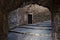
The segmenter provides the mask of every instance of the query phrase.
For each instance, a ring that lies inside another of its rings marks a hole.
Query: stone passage
[[[10,30],[10,31],[8,35],[8,40],[52,40],[52,32],[51,21],[44,21],[46,22],[35,24],[31,24],[23,26],[18,26],[20,27]]]
[[[23,7],[17,9],[9,13],[8,18],[8,23],[10,28],[12,28],[16,26],[28,24],[32,24],[45,21],[50,20],[51,20],[51,13],[49,9],[45,7],[41,6],[37,4],[31,4],[27,5]]]

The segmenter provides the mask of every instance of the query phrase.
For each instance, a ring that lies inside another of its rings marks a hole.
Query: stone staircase
[[[8,38],[8,40],[52,40],[52,32],[51,21],[44,21],[46,22],[35,24],[27,24],[29,25],[20,26],[9,31]]]

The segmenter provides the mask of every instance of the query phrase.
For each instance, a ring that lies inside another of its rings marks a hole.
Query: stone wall
[[[25,14],[25,10],[23,8],[19,8],[15,10],[10,12],[8,16],[8,25],[10,29],[20,25],[22,25],[26,24],[27,19],[25,22],[24,18]]]
[[[10,28],[12,28],[16,26],[17,26],[19,21],[18,22],[19,18],[18,20],[18,15],[17,10],[13,10],[15,11],[10,12],[8,16],[8,24]]]
[[[51,20],[51,13],[48,8],[46,8],[42,6],[41,6],[40,10],[38,7],[38,11],[36,11],[37,9],[33,12],[33,23],[43,22],[44,21]],[[43,10],[44,10],[44,11],[43,12]]]
[[[31,13],[32,17],[32,23],[36,23],[45,21],[50,20],[51,20],[51,14],[48,8],[42,7],[44,6],[40,6],[36,4],[33,5],[33,3],[30,8],[29,6],[31,5],[24,6],[26,7],[19,8],[9,13],[8,18],[9,27],[12,28],[17,26],[22,25],[28,24],[28,14],[32,12],[32,15]]]
[[[56,11],[56,14],[54,18],[54,25],[53,23],[54,27],[53,30],[54,28],[54,32],[55,36],[54,34],[55,39],[53,40],[60,40],[60,8],[57,13]]]
[[[51,20],[51,15],[50,14],[48,15],[45,13],[36,13],[38,14],[34,14],[33,17],[33,23],[43,22],[44,21]]]
[[[50,20],[51,20],[51,13],[48,8],[41,6],[40,6],[36,4],[32,4],[31,7],[30,7],[28,12],[31,13],[32,13],[32,23],[36,23],[45,21]]]

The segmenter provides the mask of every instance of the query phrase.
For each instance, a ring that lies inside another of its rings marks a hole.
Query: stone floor
[[[34,24],[30,24],[22,26],[20,26],[9,31],[8,38],[8,40],[52,40],[52,32],[51,21],[49,21],[51,20],[40,23]]]

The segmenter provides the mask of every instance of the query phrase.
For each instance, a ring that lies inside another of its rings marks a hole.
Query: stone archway
[[[21,0],[12,0],[14,1],[10,0],[11,1],[7,0],[0,0],[0,40],[7,40],[8,28],[8,24],[7,26],[8,22],[7,24],[7,16],[9,11],[10,13],[10,11],[15,9],[19,7],[20,7],[20,5],[25,1]],[[53,29],[54,33],[55,33],[60,34],[60,33],[57,32],[59,31],[55,29],[59,29],[58,28],[58,26],[54,26],[55,25],[54,21],[55,22],[54,20],[56,19],[54,18],[57,14],[58,11],[57,11],[60,7],[60,0],[51,0],[51,3],[50,1],[46,1],[40,4],[41,5],[42,5],[49,8],[50,9],[52,13],[52,18],[53,16],[52,20],[53,18],[52,23],[53,21],[52,25],[53,24]],[[24,0],[26,1],[28,0]],[[36,1],[35,3],[37,3]],[[60,38],[59,36],[58,38]],[[41,2],[41,1],[40,0],[40,2]],[[46,4],[46,5],[45,6],[45,4]],[[59,13],[60,13],[60,12],[59,11]],[[56,39],[55,38],[55,40],[56,40]],[[57,28],[56,28],[56,27],[57,27]]]

